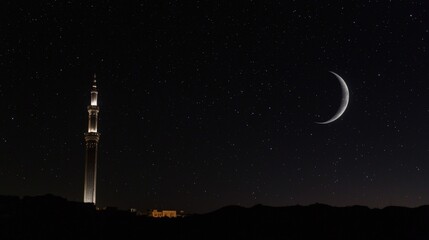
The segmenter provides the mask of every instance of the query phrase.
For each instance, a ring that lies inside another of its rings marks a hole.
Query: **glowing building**
[[[176,218],[177,216],[177,211],[175,210],[163,210],[159,211],[155,209],[150,212],[150,216],[156,218],[161,218],[165,217],[170,218]]]
[[[85,144],[86,148],[85,163],[85,170],[84,193],[84,202],[96,204],[96,186],[97,166],[98,144],[100,135],[97,131],[98,119],[99,108],[97,104],[98,91],[96,84],[96,76],[94,73],[94,77],[91,92],[91,100],[90,104],[87,108],[89,116],[88,119],[88,131],[85,135]]]

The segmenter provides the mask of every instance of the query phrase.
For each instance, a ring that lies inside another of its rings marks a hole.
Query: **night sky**
[[[337,206],[360,205],[379,207],[390,205],[413,206],[429,204],[429,57],[427,48],[429,36],[429,3],[425,1],[372,1],[143,1],[139,2],[105,1],[26,1],[26,5],[10,1],[2,1],[0,8],[0,194],[25,196],[51,193],[76,201],[83,200],[84,162],[84,133],[87,129],[87,110],[93,73],[97,74],[100,112],[99,129],[100,134],[97,192],[97,205],[144,209],[156,208],[181,209],[191,212],[209,212],[225,205],[236,204],[248,207],[257,204],[279,206],[324,203]],[[340,105],[342,94],[339,82],[329,71],[334,71],[344,79],[350,91],[350,101],[346,111],[337,121],[323,126],[314,122],[328,120],[336,113]]]

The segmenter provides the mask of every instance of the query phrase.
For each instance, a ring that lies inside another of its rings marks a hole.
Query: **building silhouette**
[[[88,117],[88,131],[85,135],[85,145],[86,149],[85,162],[85,170],[84,193],[84,202],[96,204],[96,186],[97,168],[98,146],[100,135],[97,130],[99,108],[97,104],[98,92],[96,82],[96,76],[94,73],[94,77],[91,92],[91,100],[90,104],[87,108],[89,116]]]

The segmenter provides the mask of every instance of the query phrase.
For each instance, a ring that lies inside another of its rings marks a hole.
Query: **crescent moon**
[[[328,124],[333,122],[342,116],[342,115],[345,111],[348,105],[349,99],[349,91],[346,83],[339,75],[334,72],[330,71],[338,80],[340,83],[342,91],[342,97],[341,104],[336,114],[330,119],[326,121],[322,122],[316,122],[314,123],[321,124]]]

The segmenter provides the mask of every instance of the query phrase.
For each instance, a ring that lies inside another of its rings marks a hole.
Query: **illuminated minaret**
[[[100,135],[97,131],[98,117],[99,108],[97,104],[98,91],[96,84],[96,76],[94,73],[94,78],[91,91],[91,103],[87,108],[89,116],[88,121],[88,131],[85,135],[86,150],[85,163],[85,171],[84,194],[84,202],[96,204],[96,186],[97,166],[98,144],[99,139]]]

